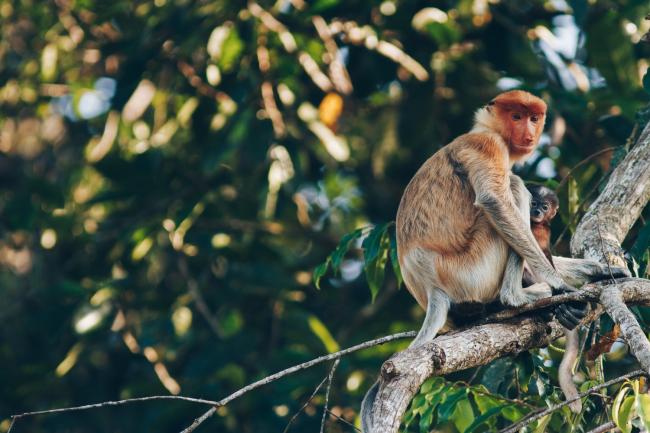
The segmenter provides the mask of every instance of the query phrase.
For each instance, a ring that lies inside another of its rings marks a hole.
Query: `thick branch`
[[[591,206],[579,224],[571,241],[571,251],[574,256],[579,256],[621,266],[625,266],[620,245],[650,199],[650,122],[643,130],[636,144],[625,158],[614,170],[605,188],[598,198]]]
[[[579,255],[613,265],[626,266],[621,247],[621,243],[634,223],[638,218],[650,199],[650,122],[643,130],[636,144],[622,162],[613,172],[605,188],[597,200],[592,205],[578,226],[571,243],[571,248],[574,255]],[[650,344],[639,324],[624,302],[615,285],[602,291],[600,302],[614,321],[620,325],[623,334],[632,352],[646,372],[650,372]]]
[[[632,353],[634,355],[645,372],[650,372],[650,343],[638,323],[636,319],[624,302],[621,293],[616,285],[612,285],[604,288],[600,298],[600,302],[605,308],[607,312],[615,323],[619,324],[622,333],[629,346]]]
[[[382,381],[373,408],[373,433],[392,433],[398,431],[401,419],[409,403],[425,380],[432,375],[442,375],[486,364],[500,357],[517,354],[530,349],[542,347],[563,334],[563,328],[555,321],[547,322],[538,317],[514,318],[505,323],[485,324],[458,332],[439,336],[430,343],[395,354],[382,367]],[[650,281],[630,278],[617,284],[624,301],[634,304],[650,304]],[[600,298],[600,293],[611,285],[603,282],[585,286],[585,290],[568,296],[564,301],[571,299],[595,300]],[[551,306],[559,301],[543,301]]]

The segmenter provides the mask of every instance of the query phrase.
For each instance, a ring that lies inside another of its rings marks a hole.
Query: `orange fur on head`
[[[476,124],[498,133],[508,145],[511,160],[516,161],[529,156],[537,145],[544,126],[546,111],[546,103],[541,99],[527,92],[519,90],[514,90],[500,94],[496,97],[485,107],[476,112]]]

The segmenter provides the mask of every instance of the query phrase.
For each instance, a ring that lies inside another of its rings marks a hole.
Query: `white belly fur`
[[[427,293],[434,288],[440,288],[448,295],[453,302],[489,302],[494,300],[498,297],[508,253],[508,245],[501,239],[497,239],[489,244],[476,259],[472,260],[467,255],[453,257],[453,275],[449,276],[444,283],[439,278],[435,268],[435,263],[446,259],[434,252],[421,248],[415,248],[408,252],[401,261],[402,273],[407,287],[411,293],[422,307],[426,308]]]

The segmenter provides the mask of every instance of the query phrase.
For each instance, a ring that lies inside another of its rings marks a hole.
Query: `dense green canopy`
[[[520,87],[543,97],[551,106],[542,146],[530,161],[516,170],[528,181],[547,182],[561,195],[561,216],[554,225],[557,252],[567,254],[570,233],[611,169],[625,154],[644,120],[648,94],[642,87],[650,45],[642,40],[650,25],[647,0],[521,1],[512,0],[412,1],[285,0],[250,2],[215,0],[73,1],[1,0],[0,9],[0,307],[0,433],[9,430],[9,414],[149,395],[179,394],[215,400],[277,370],[353,344],[401,330],[417,329],[424,314],[405,290],[398,290],[398,272],[391,247],[394,215],[403,189],[419,165],[433,152],[470,127],[473,111],[501,90]],[[557,349],[550,349],[496,362],[487,367],[428,382],[409,414],[409,431],[428,431],[433,421],[446,432],[465,431],[481,413],[490,415],[474,431],[491,431],[537,406],[561,400],[556,388]],[[21,419],[12,432],[178,432],[206,409],[186,402],[162,401]],[[330,370],[321,365],[268,385],[227,405],[199,431],[280,433]],[[408,342],[372,348],[343,359],[334,376],[329,406],[334,413],[355,424],[361,399],[383,360]],[[557,412],[540,431],[567,431],[576,422],[581,432],[608,420],[602,399],[593,399],[582,419]],[[640,220],[624,244],[639,276],[647,272],[649,228]],[[296,419],[289,431],[318,431],[325,394],[320,392]],[[605,376],[633,368],[622,348],[605,357]],[[586,384],[599,379],[598,361],[578,368]],[[349,426],[330,417],[326,432],[353,431]],[[318,267],[320,291],[313,282],[313,270]],[[601,335],[612,326],[603,320]]]

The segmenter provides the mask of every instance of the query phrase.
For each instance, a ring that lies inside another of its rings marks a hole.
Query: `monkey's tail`
[[[565,351],[562,360],[558,369],[558,377],[560,386],[567,400],[575,398],[579,395],[576,386],[573,381],[573,371],[579,352],[579,335],[577,329],[565,332],[566,340]],[[582,412],[582,405],[581,400],[577,400],[569,404],[571,411],[576,414]]]
[[[372,433],[372,408],[378,392],[379,388],[379,380],[377,380],[370,388],[365,395],[361,405],[360,413],[361,423],[361,427],[362,433]]]

